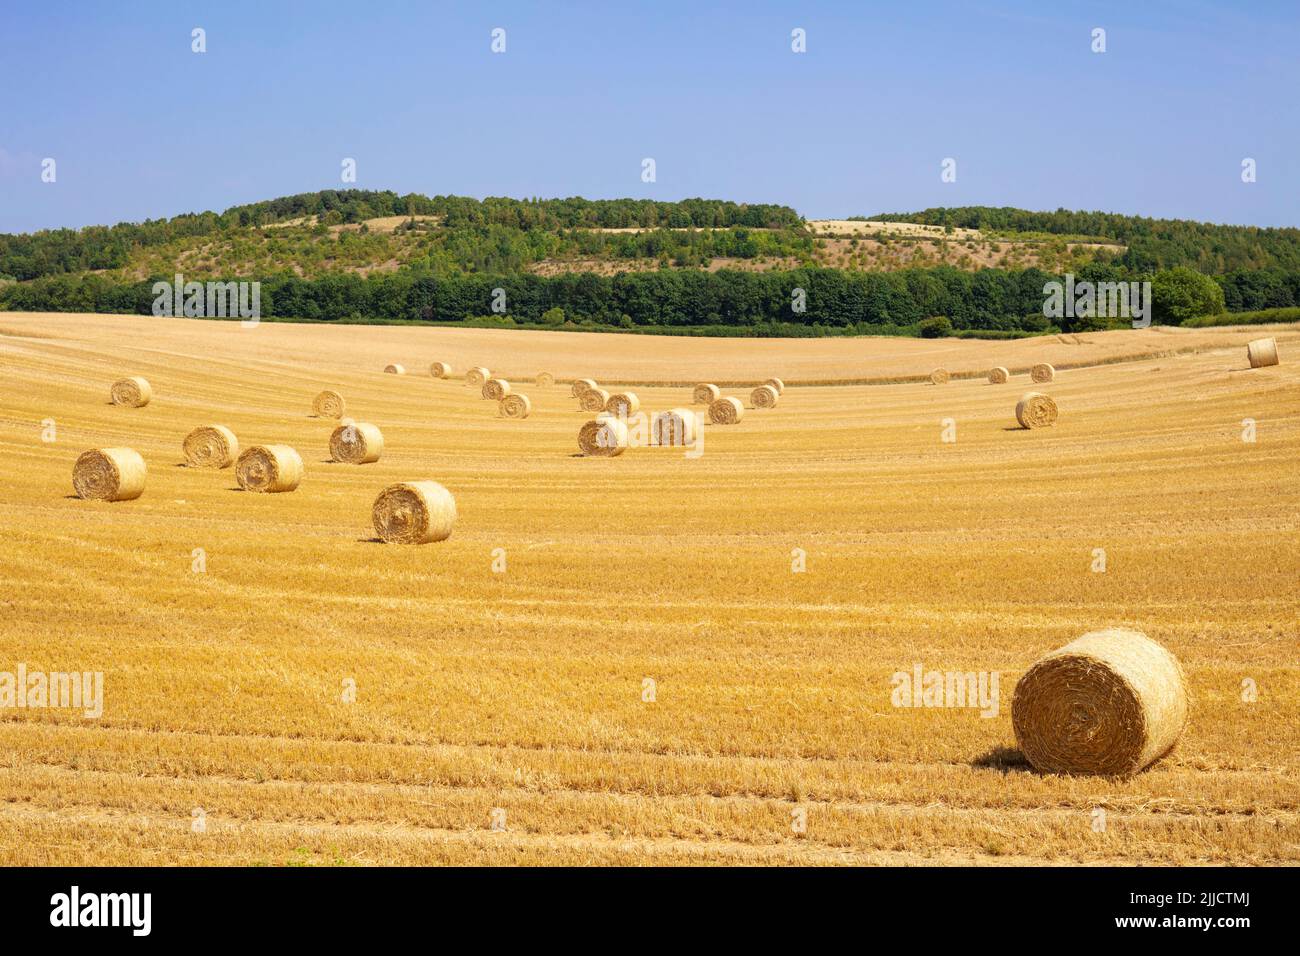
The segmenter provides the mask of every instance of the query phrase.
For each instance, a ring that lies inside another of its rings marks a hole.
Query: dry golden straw
[[[491,372],[487,368],[481,367],[473,367],[467,370],[465,377],[466,384],[472,387],[481,388],[491,376]]]
[[[342,418],[345,412],[345,402],[343,398],[337,391],[326,390],[319,393],[313,400],[313,412],[316,416],[333,418],[337,419]]]
[[[779,395],[783,394],[785,386],[782,379],[773,377],[767,380],[764,384],[773,387]]]
[[[232,431],[221,425],[215,424],[197,427],[188,434],[183,442],[183,450],[189,467],[206,467],[222,469],[231,466],[239,454],[238,440]]]
[[[597,387],[593,387],[584,391],[578,396],[580,408],[584,411],[593,412],[599,412],[604,410],[610,397],[609,393],[605,390]]]
[[[1279,357],[1275,338],[1268,338],[1251,341],[1247,347],[1249,363],[1252,368],[1256,368],[1279,365]]]
[[[740,399],[733,397],[722,397],[711,403],[708,410],[710,420],[713,424],[724,425],[736,424],[743,418],[744,406]]]
[[[512,419],[522,419],[527,418],[531,411],[531,402],[527,396],[517,393],[512,393],[501,400],[499,407],[501,413],[504,417]]]
[[[481,398],[487,400],[500,401],[511,393],[511,386],[509,382],[503,379],[497,378],[490,378],[481,387]]]
[[[595,380],[585,378],[581,379],[577,379],[572,383],[571,392],[572,397],[580,398],[584,392],[588,391],[597,387]]]
[[[1031,380],[1035,383],[1042,384],[1050,382],[1054,380],[1055,370],[1051,364],[1045,363],[1040,363],[1033,366],[1030,374]]]
[[[1166,649],[1135,630],[1111,629],[1089,633],[1039,659],[1018,681],[1013,695],[1012,718],[1017,743],[1030,763],[1041,772],[1122,777],[1137,773],[1171,751],[1185,728],[1188,712],[1185,680],[1179,661]]]
[[[430,373],[433,378],[447,378],[451,373],[451,365],[445,362],[436,361],[431,363],[430,368]]]
[[[1058,417],[1058,409],[1054,400],[1048,395],[1037,392],[1029,392],[1024,394],[1017,404],[1015,414],[1018,422],[1023,428],[1030,429],[1054,425]]]
[[[762,385],[752,391],[751,396],[751,405],[757,409],[765,409],[775,407],[779,399],[780,394],[774,386],[768,385]]]
[[[695,413],[689,408],[676,408],[656,414],[651,423],[652,442],[658,446],[677,447],[692,445],[695,441],[697,421]]]
[[[255,445],[242,452],[236,461],[236,479],[242,489],[249,492],[272,493],[291,492],[298,487],[304,472],[303,462],[299,454],[290,445]]]
[[[133,449],[121,447],[112,447],[86,451],[78,457],[73,470],[73,485],[78,498],[111,501],[122,501],[137,499],[145,488],[147,468],[143,458]]]
[[[720,396],[720,390],[716,385],[705,383],[700,383],[695,386],[693,392],[693,403],[709,405],[717,401]]]
[[[372,508],[372,520],[376,533],[385,542],[403,544],[420,544],[444,540],[451,535],[457,516],[455,500],[446,488],[434,481],[414,481],[389,485],[379,494]]]
[[[610,395],[604,409],[612,414],[626,418],[636,413],[640,408],[639,397],[633,392],[618,392]]]
[[[579,446],[584,455],[593,456],[610,457],[620,455],[626,450],[628,443],[627,427],[624,422],[616,418],[601,416],[584,424],[579,432],[578,441]]]
[[[939,385],[948,384],[950,377],[950,373],[945,369],[941,368],[937,368],[930,373],[929,380],[932,384]]]
[[[401,375],[406,373],[405,367],[400,364],[394,363],[387,365],[384,369],[385,373]]]
[[[336,462],[358,464],[372,463],[379,460],[383,452],[384,442],[382,433],[378,427],[369,422],[343,424],[334,429],[330,437],[329,444],[332,459]]]
[[[152,396],[151,386],[146,379],[137,376],[123,379],[116,382],[112,385],[110,394],[112,403],[119,406],[142,407],[148,404]]]
[[[548,372],[540,372],[535,379],[535,384],[541,387],[550,387],[554,385],[555,381],[555,376]]]
[[[1008,382],[1010,373],[1008,369],[1004,367],[993,367],[988,374],[988,382],[991,384],[1004,384]]]

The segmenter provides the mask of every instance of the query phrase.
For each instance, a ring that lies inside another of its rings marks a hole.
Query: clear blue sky
[[[704,197],[789,204],[810,218],[972,204],[1077,208],[1258,225],[1300,225],[1300,2],[1031,2],[763,3],[605,3],[259,2],[21,3],[5,0],[0,16],[0,232],[157,218],[338,186],[342,158],[357,159],[357,187],[473,196]],[[940,183],[940,162],[957,158],[957,183]],[[42,158],[57,159],[57,183],[40,182]],[[191,29],[206,29],[208,52],[191,53]],[[1241,183],[1242,158],[1257,160],[1258,182]],[[492,28],[506,29],[506,53],[489,52]],[[1092,28],[1106,29],[1107,53],[1090,52]],[[657,183],[641,182],[641,158],[656,159]],[[806,29],[807,53],[792,54],[790,32]]]

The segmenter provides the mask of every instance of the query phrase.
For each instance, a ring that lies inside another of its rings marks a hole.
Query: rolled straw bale
[[[1006,367],[993,367],[988,374],[988,382],[991,384],[1004,384],[1008,382],[1010,373]]]
[[[334,429],[330,437],[329,444],[332,459],[336,462],[358,464],[372,463],[379,460],[383,452],[384,442],[382,433],[378,427],[370,423],[356,423],[342,424]]]
[[[1051,364],[1045,363],[1040,363],[1033,366],[1030,374],[1031,380],[1035,383],[1042,384],[1050,382],[1054,380],[1055,370]]]
[[[466,384],[472,387],[481,389],[488,379],[492,377],[490,372],[487,368],[481,367],[472,367],[466,371],[465,379]]]
[[[338,419],[342,418],[345,412],[345,402],[343,398],[337,391],[326,390],[319,393],[313,401],[313,413],[320,417],[328,417]]]
[[[580,398],[583,393],[597,387],[597,383],[593,380],[588,378],[577,379],[572,383],[571,392],[572,397]]]
[[[78,497],[85,499],[112,501],[132,500],[140,497],[145,487],[147,475],[147,467],[142,457],[133,449],[121,447],[112,447],[86,451],[80,455],[74,465],[73,474],[73,486]]]
[[[950,379],[950,373],[945,369],[941,368],[937,368],[930,373],[929,380],[932,384],[939,385],[947,384]]]
[[[606,403],[605,410],[610,413],[625,418],[635,414],[640,408],[639,397],[633,392],[628,391],[611,394]]]
[[[298,487],[304,472],[303,462],[299,454],[290,446],[277,444],[253,446],[243,451],[236,461],[236,479],[242,489],[249,492],[270,493],[291,492]]]
[[[780,394],[774,386],[768,385],[762,385],[752,391],[751,396],[751,405],[757,409],[774,408],[779,400]]]
[[[505,417],[513,419],[522,419],[527,418],[531,411],[531,402],[527,396],[519,393],[511,393],[500,401],[500,412]]]
[[[771,386],[777,391],[778,395],[783,394],[785,386],[783,380],[774,377],[767,380],[763,384]]]
[[[209,467],[221,469],[231,466],[239,454],[239,448],[237,439],[233,432],[221,425],[215,424],[197,427],[188,434],[183,442],[183,450],[189,467]]]
[[[149,382],[142,377],[135,376],[119,380],[112,385],[110,393],[111,400],[114,405],[133,407],[142,407],[148,404],[152,396],[152,391]]]
[[[541,387],[552,387],[555,383],[555,379],[554,375],[548,372],[540,372],[535,379],[535,384]]]
[[[377,534],[385,542],[403,544],[420,544],[444,540],[451,535],[457,516],[455,500],[449,491],[439,483],[425,480],[393,484],[385,488],[376,499],[372,508],[372,521]]]
[[[1252,368],[1256,368],[1279,365],[1279,357],[1275,338],[1268,338],[1251,341],[1247,347],[1249,363]]]
[[[696,439],[697,418],[695,412],[688,408],[676,408],[656,414],[651,423],[652,442],[658,446],[677,447],[692,445]]]
[[[1012,720],[1017,743],[1029,762],[1040,772],[1129,776],[1147,767],[1172,749],[1186,726],[1188,711],[1185,680],[1179,661],[1167,650],[1136,630],[1110,629],[1088,633],[1039,659],[1016,683],[1012,704]]]
[[[430,373],[433,378],[447,378],[451,372],[451,367],[448,363],[439,361],[431,362],[430,369]]]
[[[1058,416],[1058,409],[1054,400],[1048,395],[1037,392],[1029,392],[1024,394],[1017,404],[1015,411],[1016,419],[1022,427],[1028,429],[1051,426],[1056,423]]]
[[[384,369],[385,373],[401,375],[406,373],[405,367],[401,364],[393,363],[388,365]]]
[[[497,378],[490,378],[481,387],[481,397],[486,400],[500,401],[511,393],[511,386],[509,382],[503,379]]]
[[[609,392],[596,386],[586,390],[578,396],[580,408],[584,411],[593,412],[599,412],[604,410],[610,397]]]
[[[693,403],[709,405],[718,400],[720,396],[720,390],[716,385],[705,383],[700,383],[695,386],[693,392]]]
[[[735,424],[743,418],[744,406],[740,399],[733,397],[722,397],[710,404],[708,411],[710,420],[713,424],[724,425]]]
[[[621,419],[602,416],[583,425],[579,432],[578,439],[579,446],[584,455],[608,457],[620,455],[626,450],[628,443],[628,433],[626,424]]]

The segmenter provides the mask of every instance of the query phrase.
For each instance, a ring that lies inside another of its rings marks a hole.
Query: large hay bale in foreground
[[[406,370],[404,366],[396,363],[388,364],[384,369],[384,373],[401,375],[406,374]]]
[[[142,457],[134,449],[122,447],[111,447],[86,451],[80,455],[74,465],[73,474],[73,486],[78,498],[92,500],[119,501],[138,499],[144,490],[147,476],[147,467]]]
[[[715,385],[708,383],[700,383],[695,386],[693,392],[693,404],[699,404],[710,405],[720,397],[720,389]]]
[[[531,411],[531,400],[525,395],[513,392],[500,401],[499,408],[500,412],[504,417],[512,419],[522,419],[527,418]]]
[[[236,462],[236,479],[241,489],[248,492],[269,493],[291,492],[297,488],[304,473],[303,461],[296,450],[286,444],[252,446],[241,453]]]
[[[779,378],[774,377],[767,380],[763,384],[773,387],[779,395],[783,394],[785,386],[783,380]]]
[[[452,368],[449,363],[438,361],[433,361],[430,366],[430,373],[432,377],[442,379],[446,378],[451,374]]]
[[[540,387],[552,387],[555,383],[555,378],[553,374],[544,371],[537,374],[534,383]]]
[[[737,423],[743,418],[744,406],[740,399],[733,397],[722,397],[711,403],[708,410],[710,420],[713,424],[728,425]]]
[[[488,379],[492,377],[491,373],[486,367],[472,367],[466,371],[465,379],[466,384],[475,388],[481,389]]]
[[[339,419],[343,417],[346,405],[344,399],[338,392],[331,390],[323,390],[313,399],[313,413],[317,416]]]
[[[636,393],[628,391],[610,394],[604,409],[610,413],[626,419],[640,410],[640,402]]]
[[[610,397],[609,391],[596,387],[584,391],[578,396],[580,408],[584,411],[591,412],[600,412],[604,410]]]
[[[583,454],[589,456],[610,457],[621,455],[628,447],[628,432],[626,424],[618,418],[601,416],[596,419],[588,422],[581,427],[578,437],[578,444]]]
[[[129,407],[142,407],[148,404],[152,396],[151,386],[147,380],[137,375],[119,380],[111,386],[110,395],[112,404]]]
[[[455,499],[445,487],[435,481],[415,481],[394,484],[383,489],[372,506],[372,520],[376,533],[385,542],[403,544],[419,544],[445,540],[451,535],[457,516]]]
[[[576,398],[580,398],[584,392],[588,391],[597,387],[596,381],[588,378],[581,378],[573,381],[571,388],[571,395]]]
[[[334,429],[329,440],[331,456],[334,461],[342,463],[363,464],[376,462],[380,459],[385,444],[381,430],[373,424],[362,422],[343,424]]]
[[[988,382],[991,384],[1004,384],[1008,382],[1010,374],[1006,367],[993,367],[988,374]]]
[[[1252,368],[1256,368],[1279,365],[1279,358],[1275,338],[1267,338],[1251,341],[1247,347],[1249,364]]]
[[[655,415],[651,423],[652,440],[655,445],[669,447],[682,447],[694,444],[697,432],[697,416],[690,408],[674,408]]]
[[[774,386],[768,385],[762,385],[752,391],[751,396],[751,405],[757,409],[765,409],[775,407],[779,399],[780,394]]]
[[[1032,366],[1030,374],[1031,379],[1034,383],[1043,384],[1053,381],[1055,376],[1055,367],[1048,363],[1040,363]]]
[[[1015,414],[1018,422],[1024,428],[1029,429],[1052,426],[1056,423],[1058,416],[1058,409],[1054,400],[1048,395],[1037,392],[1028,392],[1023,395],[1017,404]]]
[[[1173,749],[1187,722],[1188,709],[1184,676],[1178,661],[1170,652],[1138,631],[1111,629],[1089,633],[1039,659],[1018,681],[1013,695],[1012,716],[1016,741],[1030,763],[1041,772],[1127,776],[1142,770]]]
[[[215,424],[196,427],[183,440],[183,449],[187,463],[191,467],[206,467],[222,469],[231,466],[239,454],[239,448],[237,438],[231,430],[221,425]]]
[[[950,374],[945,368],[936,368],[930,373],[929,380],[932,384],[939,385],[947,384],[950,379]]]
[[[512,389],[509,382],[500,378],[490,378],[482,385],[480,394],[483,399],[487,400],[500,401],[510,394]]]

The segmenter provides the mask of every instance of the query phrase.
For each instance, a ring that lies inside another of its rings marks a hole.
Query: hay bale
[[[578,396],[580,408],[584,411],[591,412],[602,412],[610,398],[609,391],[596,387],[588,389]]]
[[[384,368],[384,372],[390,374],[402,375],[406,374],[406,370],[404,366],[400,364],[394,363],[388,365]]]
[[[271,493],[291,492],[297,488],[304,473],[304,467],[300,455],[290,445],[254,445],[239,454],[236,464],[236,479],[241,489],[248,492]]]
[[[571,387],[571,395],[576,398],[580,398],[584,392],[597,388],[596,380],[584,378],[574,380]]]
[[[449,491],[439,483],[425,480],[393,484],[383,489],[372,506],[372,522],[378,536],[385,542],[403,544],[420,544],[445,540],[451,535],[457,516],[455,500]]]
[[[188,434],[183,442],[183,449],[187,463],[191,467],[208,467],[221,469],[231,466],[239,454],[238,440],[232,431],[221,425],[215,424],[197,427]]]
[[[780,394],[774,386],[768,385],[762,385],[752,391],[751,396],[751,406],[757,409],[765,409],[775,407],[779,399]]]
[[[110,447],[86,451],[80,455],[74,465],[73,474],[73,484],[76,495],[80,498],[90,500],[119,501],[132,500],[140,497],[145,487],[147,475],[147,467],[142,457],[133,449],[122,447]]]
[[[503,398],[499,405],[500,414],[509,419],[522,419],[527,418],[531,411],[531,402],[527,396],[517,393],[512,393]]]
[[[111,385],[110,396],[112,404],[129,407],[142,407],[148,404],[152,396],[152,391],[149,382],[142,377],[135,376],[122,379]]]
[[[724,397],[718,399],[710,404],[708,411],[710,421],[714,424],[727,425],[738,423],[743,418],[744,406],[740,399],[733,397]]]
[[[767,380],[763,384],[773,387],[779,395],[783,394],[785,386],[782,379],[773,377]]]
[[[609,457],[620,455],[625,451],[628,445],[628,433],[626,424],[621,419],[602,416],[583,425],[579,432],[578,443],[583,454],[588,456]]]
[[[337,391],[326,390],[319,393],[313,400],[313,413],[317,416],[341,419],[345,412],[345,402],[343,398]]]
[[[993,367],[988,374],[988,382],[991,384],[1006,384],[1009,380],[1009,370],[1005,367]]]
[[[1041,772],[1127,776],[1144,769],[1172,749],[1186,726],[1188,711],[1185,679],[1179,662],[1170,652],[1138,631],[1111,629],[1088,633],[1039,659],[1018,681],[1013,695],[1012,718],[1017,743],[1030,763]]]
[[[487,368],[481,367],[473,367],[467,370],[465,377],[466,384],[471,387],[481,389],[488,379],[492,377],[491,373]]]
[[[1247,347],[1249,364],[1251,368],[1256,368],[1279,365],[1279,358],[1275,338],[1267,338],[1251,341]]]
[[[500,401],[511,393],[511,386],[509,382],[500,378],[490,378],[482,385],[480,393],[482,398],[486,400]]]
[[[442,379],[446,378],[450,375],[452,370],[451,365],[445,362],[437,361],[431,363],[430,368],[430,373],[432,377]]]
[[[1052,426],[1056,423],[1058,416],[1058,408],[1054,400],[1048,395],[1037,392],[1028,392],[1023,395],[1017,404],[1015,414],[1018,422],[1024,428],[1029,429]]]
[[[712,405],[720,396],[720,389],[715,385],[707,383],[700,383],[695,386],[693,392],[693,403],[697,404]]]
[[[640,407],[639,399],[636,393],[628,391],[611,394],[606,402],[605,411],[623,418],[627,418],[639,411]]]
[[[1045,363],[1040,363],[1033,366],[1030,374],[1031,380],[1035,383],[1042,384],[1050,382],[1054,380],[1055,370],[1051,364]]]
[[[382,433],[378,427],[370,423],[357,423],[353,422],[336,427],[330,436],[329,443],[332,460],[342,463],[363,464],[377,462],[383,453],[384,441]]]
[[[945,369],[941,368],[937,368],[930,373],[929,380],[933,385],[943,385],[948,383],[950,379],[950,373]]]
[[[670,447],[682,447],[694,444],[697,432],[697,416],[690,408],[674,408],[655,415],[651,423],[652,442],[656,445]]]

